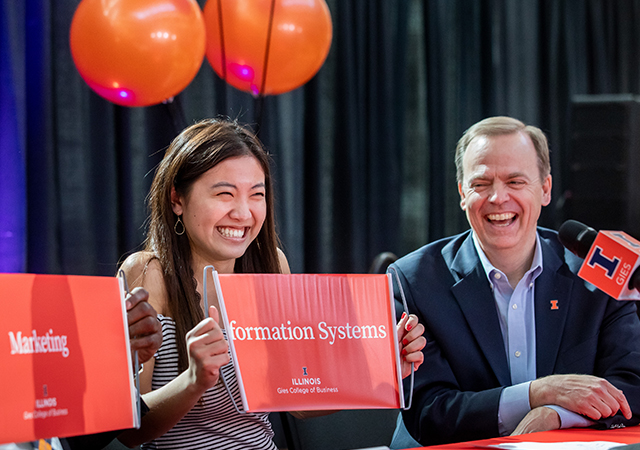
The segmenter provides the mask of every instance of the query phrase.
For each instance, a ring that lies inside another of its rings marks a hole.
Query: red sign
[[[42,438],[73,436],[134,427],[136,418],[134,390],[124,304],[118,279],[111,277],[62,276],[25,274],[0,274],[0,288],[3,312],[0,316],[0,391],[2,413],[0,423],[0,443],[32,441]]]
[[[394,307],[390,279],[387,275],[341,275],[217,274],[216,285],[223,318],[246,411],[274,411],[391,408],[402,408],[403,399]]]

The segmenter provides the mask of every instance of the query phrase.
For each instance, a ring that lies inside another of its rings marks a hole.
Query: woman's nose
[[[233,208],[229,214],[232,219],[236,220],[245,220],[251,218],[251,211],[248,202],[239,198],[235,203]]]

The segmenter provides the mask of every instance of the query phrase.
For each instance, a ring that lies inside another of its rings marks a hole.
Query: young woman
[[[147,362],[141,375],[141,391],[150,410],[143,419],[141,429],[125,432],[119,439],[126,445],[134,446],[143,443],[142,448],[201,449],[276,449],[267,413],[238,414],[218,376],[222,370],[237,404],[241,403],[237,382],[230,359],[224,330],[219,325],[218,302],[212,285],[207,296],[210,305],[209,318],[204,319],[202,275],[205,266],[213,265],[219,273],[291,273],[286,258],[279,248],[275,227],[272,184],[268,156],[257,138],[248,130],[235,122],[213,119],[203,121],[187,128],[173,141],[156,173],[149,196],[151,214],[145,250],[129,256],[122,265],[131,287],[142,286],[149,292],[149,302],[158,311],[163,330],[163,343],[156,356]],[[425,341],[421,335],[423,328],[414,317],[404,317],[399,325],[404,346],[405,372],[409,372],[410,362],[420,365]]]

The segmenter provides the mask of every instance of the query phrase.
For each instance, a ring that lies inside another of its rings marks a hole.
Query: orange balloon
[[[207,59],[217,74],[234,87],[251,93],[255,96],[281,94],[301,86],[314,76],[326,59],[332,39],[332,26],[329,8],[324,0],[275,0],[273,18],[269,44],[269,20],[273,0],[208,0],[203,11],[207,34]],[[268,43],[269,47],[268,54],[265,58]]]
[[[206,36],[204,21],[199,6],[195,0],[82,0],[75,11],[70,30],[70,41],[73,60],[81,76],[94,91],[109,101],[126,106],[146,106],[159,103],[178,94],[192,81],[202,64],[205,52]]]

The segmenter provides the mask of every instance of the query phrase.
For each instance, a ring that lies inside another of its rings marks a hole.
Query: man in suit
[[[574,275],[582,262],[559,243],[556,232],[536,226],[542,207],[550,204],[552,183],[547,140],[541,130],[508,117],[492,117],[475,124],[461,137],[455,154],[460,203],[472,228],[467,232],[432,243],[398,260],[393,266],[397,270],[410,312],[415,313],[426,328],[425,364],[416,374],[412,409],[402,414],[408,430],[423,445],[471,440],[578,426],[618,427],[638,423],[640,410],[640,326],[634,302],[617,302]]]

